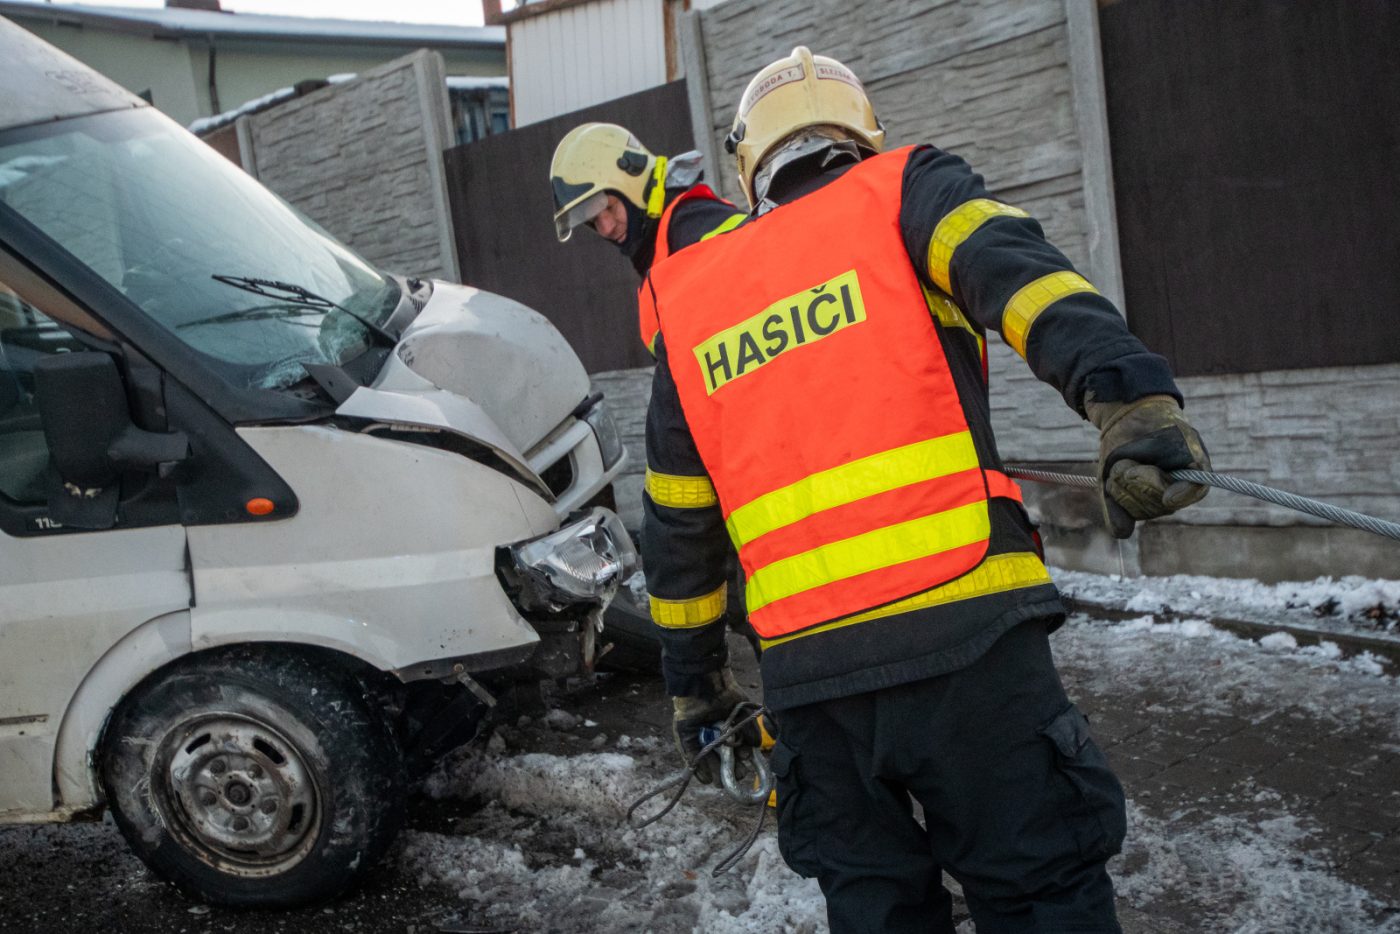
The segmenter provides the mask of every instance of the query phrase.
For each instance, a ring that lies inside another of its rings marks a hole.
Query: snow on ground
[[[1400,689],[1375,656],[1365,653],[1345,659],[1333,643],[1301,647],[1285,632],[1256,641],[1215,628],[1201,619],[1158,623],[1151,615],[1116,623],[1075,616],[1050,640],[1058,663],[1088,675],[1079,685],[1099,696],[1128,698],[1148,685],[1174,713],[1191,710],[1220,715],[1241,715],[1245,709],[1274,710],[1294,707],[1324,721],[1348,726],[1363,717],[1387,716],[1400,730]],[[1395,752],[1400,750],[1400,735],[1391,737]]]
[[[1375,580],[1352,576],[1319,578],[1313,581],[1266,584],[1254,580],[1182,575],[1171,577],[1126,577],[1055,569],[1054,578],[1066,595],[1096,605],[1119,607],[1132,612],[1153,613],[1165,612],[1298,626],[1311,629],[1400,640],[1400,580]]]
[[[748,932],[818,934],[827,930],[823,900],[815,882],[798,878],[782,864],[771,823],[735,871],[714,878],[710,870],[750,832],[754,811],[737,806],[716,789],[693,786],[673,812],[645,829],[630,829],[623,818],[630,803],[673,773],[672,752],[663,737],[602,736],[544,753],[519,734],[466,751],[428,778],[427,794],[464,805],[469,813],[446,832],[410,831],[398,861],[411,878],[455,892],[470,923],[523,931],[742,934]],[[1400,923],[1382,920],[1384,904],[1345,878],[1307,809],[1267,789],[1190,799],[1182,806],[1131,796],[1130,833],[1124,853],[1112,865],[1123,908],[1186,929],[1255,934],[1283,930],[1359,934],[1400,930]],[[1199,713],[1255,720],[1287,708],[1337,731],[1381,726],[1378,752],[1400,752],[1400,696],[1395,679],[1373,655],[1344,656],[1332,643],[1304,647],[1282,631],[1257,641],[1225,632],[1200,619],[1102,621],[1076,614],[1051,641],[1073,695],[1100,707],[1121,705],[1145,717]],[[1400,605],[1400,583],[1354,579],[1268,586],[1256,582],[1185,578],[1127,581],[1065,572],[1067,589],[1097,603],[1150,613],[1166,604],[1176,611],[1222,612],[1264,621],[1312,620],[1315,606],[1335,607],[1331,621],[1362,627],[1368,608]],[[599,726],[592,721],[556,709],[535,724],[557,737]]]
[[[434,797],[480,797],[488,802],[452,835],[413,833],[402,857],[423,882],[450,886],[468,904],[472,919],[533,930],[676,932],[813,934],[826,928],[824,902],[815,883],[798,878],[783,864],[770,828],[732,872],[715,878],[710,870],[748,835],[755,819],[755,809],[736,805],[716,789],[693,786],[675,809],[648,828],[631,829],[624,823],[628,807],[672,772],[671,751],[655,740],[618,742],[627,752],[591,752],[566,756],[538,753],[508,755],[488,750],[468,753],[430,778],[425,789]]]
[[[518,926],[522,930],[697,932],[786,932],[818,934],[827,930],[820,891],[783,866],[771,826],[736,870],[716,879],[709,871],[748,831],[753,816],[712,789],[693,788],[673,812],[648,828],[633,831],[622,824],[628,805],[671,772],[671,752],[663,740],[620,738],[608,750],[568,755],[505,752],[501,743],[464,755],[428,780],[427,791],[436,798],[479,798],[487,803],[453,834],[413,833],[402,858],[423,883],[449,886],[463,899],[474,921]],[[1264,792],[1245,812],[1231,813],[1208,802],[1163,816],[1130,802],[1130,841],[1113,868],[1123,902],[1151,917],[1159,910],[1200,919],[1202,930],[1257,934],[1281,930],[1370,933],[1379,904],[1370,894],[1332,873],[1328,853],[1314,844],[1308,817],[1290,813],[1279,796]],[[1363,710],[1390,719],[1400,733],[1400,697],[1395,681],[1363,658],[1341,659],[1319,647],[1300,648],[1289,639],[1254,642],[1194,621],[1154,624],[1149,617],[1117,623],[1076,616],[1052,639],[1060,664],[1075,674],[1078,694],[1130,697],[1147,685],[1173,709],[1218,713],[1295,707],[1342,725]],[[558,730],[563,718],[545,717]]]
[[[1249,934],[1270,934],[1281,931],[1374,934],[1379,930],[1370,919],[1383,906],[1365,890],[1337,878],[1327,869],[1326,860],[1308,849],[1306,822],[1286,812],[1261,820],[1205,813],[1181,813],[1158,819],[1129,802],[1129,833],[1124,851],[1113,867],[1117,896],[1150,916],[1152,907],[1162,902],[1174,902],[1175,912],[1196,918],[1195,930]]]
[[[1129,802],[1129,834],[1123,855],[1112,866],[1120,899],[1152,918],[1162,913],[1199,919],[1187,929],[1253,934],[1286,930],[1367,934],[1400,931],[1400,921],[1376,921],[1381,904],[1371,894],[1341,878],[1334,868],[1336,855],[1316,839],[1318,828],[1302,804],[1291,814],[1288,802],[1272,791],[1260,791],[1244,801],[1228,795],[1203,796],[1195,804],[1164,814],[1154,813],[1147,802]],[[1227,715],[1252,719],[1291,709],[1344,736],[1347,729],[1381,724],[1384,734],[1375,752],[1400,752],[1400,694],[1395,677],[1384,674],[1372,656],[1341,658],[1334,645],[1303,647],[1284,633],[1256,641],[1219,630],[1197,619],[1155,624],[1152,617],[1113,622],[1075,616],[1051,639],[1058,665],[1074,679],[1070,693],[1099,702],[1136,699],[1138,714]]]

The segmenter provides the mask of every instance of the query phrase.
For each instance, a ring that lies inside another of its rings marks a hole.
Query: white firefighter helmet
[[[814,56],[805,46],[797,46],[790,55],[763,68],[752,79],[741,97],[731,132],[726,139],[726,149],[736,157],[738,175],[751,207],[756,203],[753,180],[766,155],[794,133],[808,127],[822,126],[839,128],[859,145],[877,153],[883,149],[885,134],[859,79],[842,63],[826,56]]]
[[[584,123],[569,132],[558,144],[551,163],[551,186],[554,200],[556,233],[561,242],[569,239],[573,228],[596,217],[606,204],[608,191],[617,194],[651,216],[659,216],[664,186],[665,159],[656,157],[629,131],[617,124]]]

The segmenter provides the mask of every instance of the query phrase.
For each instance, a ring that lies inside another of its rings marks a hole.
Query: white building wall
[[[664,0],[599,0],[519,20],[509,25],[515,126],[523,126],[662,84],[667,81]]]

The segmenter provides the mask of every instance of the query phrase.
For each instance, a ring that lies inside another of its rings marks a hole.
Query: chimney
[[[170,9],[184,9],[217,12],[223,12],[220,5],[220,0],[165,0],[165,8]]]

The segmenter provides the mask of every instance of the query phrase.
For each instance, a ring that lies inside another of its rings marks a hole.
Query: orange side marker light
[[[276,507],[274,503],[269,499],[260,497],[251,499],[245,504],[245,508],[248,514],[255,516],[265,516],[274,512]]]

